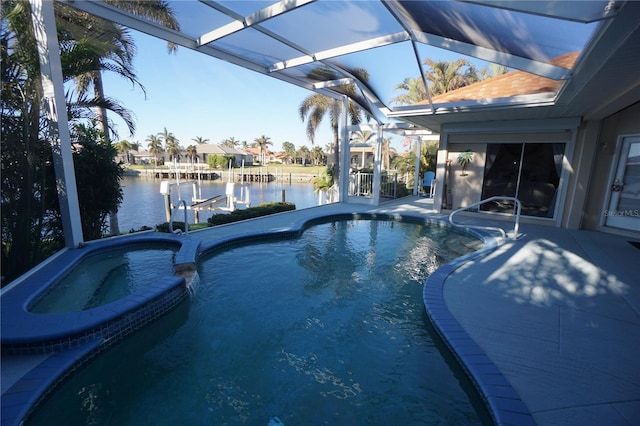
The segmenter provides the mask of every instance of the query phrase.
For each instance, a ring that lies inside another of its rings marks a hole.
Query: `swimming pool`
[[[47,292],[43,293],[28,310],[34,313],[62,313],[88,310],[120,299],[153,282],[161,277],[174,274],[173,265],[177,248],[173,245],[151,244],[147,243],[132,247],[123,247],[102,252],[84,259],[65,276],[51,287]]]
[[[49,424],[51,417],[68,424],[266,424],[275,415],[285,424],[477,424],[486,421],[473,404],[474,392],[465,392],[464,378],[431,337],[422,300],[422,287],[426,277],[440,265],[478,246],[478,240],[444,226],[375,220],[346,220],[314,225],[296,239],[270,238],[260,243],[238,244],[209,253],[197,264],[200,281],[196,296],[186,309],[179,309],[103,355],[64,385],[33,417],[32,424]]]

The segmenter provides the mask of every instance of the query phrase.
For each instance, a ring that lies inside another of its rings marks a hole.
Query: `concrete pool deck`
[[[640,250],[628,242],[635,239],[596,232],[560,229],[550,226],[521,224],[519,240],[507,240],[483,256],[473,257],[442,276],[442,296],[447,309],[508,381],[530,412],[534,422],[541,425],[640,425],[640,278]],[[410,197],[374,207],[362,204],[337,204],[301,210],[231,225],[222,226],[192,233],[206,245],[246,235],[292,229],[310,219],[327,215],[358,213],[398,214],[444,218],[431,210],[431,199]],[[8,380],[16,382],[30,369],[28,359],[8,361],[2,357],[2,390],[4,399]],[[469,216],[458,221],[470,224],[488,221]],[[508,230],[512,222],[496,222]]]
[[[488,255],[469,261],[446,277],[443,288],[445,302],[451,313],[509,381],[529,410],[538,425],[640,425],[640,250],[628,242],[640,239],[583,230],[569,230],[548,226],[521,224],[519,240],[507,240]],[[467,223],[487,223],[474,218],[456,220]],[[502,226],[509,231],[509,223],[503,222]],[[408,204],[415,206],[421,204],[419,200]],[[379,209],[386,210],[392,206],[383,206]]]

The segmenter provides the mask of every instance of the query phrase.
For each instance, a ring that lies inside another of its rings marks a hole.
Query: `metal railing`
[[[363,196],[370,197],[373,193],[373,187],[374,173],[367,173],[357,172],[357,173],[349,175],[349,196]],[[379,193],[381,197],[386,197],[397,198],[397,173],[391,174],[383,173],[380,177],[380,188]]]
[[[475,225],[465,225],[453,222],[453,216],[459,212],[483,205],[489,202],[501,200],[502,201],[514,201],[516,205],[515,223],[513,233],[512,239],[517,239],[519,227],[519,222],[521,211],[521,203],[516,197],[494,196],[489,198],[488,198],[472,204],[468,206],[459,208],[451,212],[449,216],[449,222],[455,226],[494,231],[499,231],[503,238],[507,238],[507,233],[502,228],[498,227]]]
[[[184,207],[184,217],[185,233],[188,234],[189,230],[188,226],[187,213],[187,207],[186,202],[185,200],[181,200],[178,204],[178,210],[181,203]],[[179,229],[178,229],[174,231],[173,226],[173,220],[174,216],[172,213],[171,216],[169,223],[169,229],[170,233],[181,233],[183,232]]]
[[[371,196],[373,191],[373,173],[365,173],[357,172],[357,173],[349,175],[349,190],[348,194],[351,196]]]

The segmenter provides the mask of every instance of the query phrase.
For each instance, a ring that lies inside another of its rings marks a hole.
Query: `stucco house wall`
[[[452,209],[456,209],[480,201],[486,156],[486,144],[449,144],[447,158],[449,166],[448,182],[447,186],[450,190]],[[462,167],[458,161],[458,155],[466,150],[470,150],[473,154],[472,161],[467,165],[466,176],[462,176]]]
[[[640,102],[608,117],[600,122],[597,141],[591,162],[592,166],[588,186],[588,194],[584,206],[584,214],[581,228],[617,233],[622,232],[612,228],[603,226],[602,223],[604,212],[608,207],[612,174],[614,173],[617,166],[617,160],[620,150],[621,137],[640,133]]]

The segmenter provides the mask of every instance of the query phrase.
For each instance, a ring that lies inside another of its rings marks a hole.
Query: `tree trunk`
[[[105,108],[101,107],[96,107],[98,119],[97,126],[104,134],[108,141],[110,141],[108,130],[107,112]],[[104,99],[104,91],[102,79],[100,70],[93,74],[94,96],[99,99]],[[117,214],[117,208],[109,213],[109,227],[111,236],[120,235],[119,224]]]

